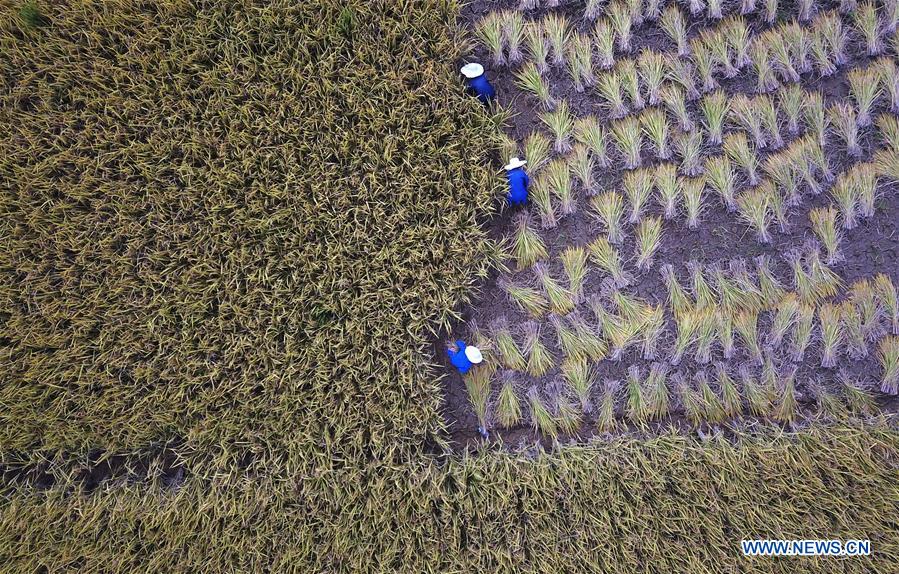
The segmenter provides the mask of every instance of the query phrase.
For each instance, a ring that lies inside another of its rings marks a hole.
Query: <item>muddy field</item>
[[[796,249],[806,249],[816,237],[809,220],[809,210],[834,204],[826,183],[819,195],[803,194],[801,204],[788,207],[786,226],[771,225],[771,243],[756,242],[755,233],[713,193],[706,193],[706,206],[697,229],[686,228],[682,211],[675,219],[663,220],[662,239],[651,267],[642,272],[633,265],[636,251],[634,225],[624,222],[624,241],[618,247],[627,270],[635,279],[621,291],[653,304],[667,305],[668,293],[659,268],[670,263],[683,286],[690,292],[689,260],[699,262],[705,268],[742,259],[752,271],[756,256],[769,256],[772,271],[787,290],[793,288],[793,275],[785,254]],[[677,329],[670,310],[666,310],[666,325],[659,343],[659,356],[651,362],[642,358],[639,346],[628,348],[619,361],[606,359],[593,363],[592,408],[583,413],[578,433],[561,433],[559,442],[580,442],[610,435],[596,430],[596,406],[602,400],[604,380],[620,381],[616,407],[619,432],[657,433],[671,425],[685,432],[726,433],[730,427],[746,428],[767,421],[749,414],[718,424],[689,425],[671,381],[681,375],[692,381],[698,371],[706,372],[716,392],[714,363],[723,362],[734,377],[745,363],[758,375],[759,369],[737,337],[736,355],[725,361],[719,345],[713,346],[711,363],[697,364],[690,350],[678,365],[668,365],[670,414],[638,429],[625,420],[625,381],[629,366],[639,365],[645,378],[653,362],[665,364]],[[789,426],[800,426],[822,415],[819,403],[822,391],[841,397],[847,383],[868,392],[881,409],[894,413],[899,407],[896,397],[879,392],[881,369],[874,343],[865,358],[850,358],[843,343],[835,368],[821,368],[820,335],[813,331],[812,341],[802,361],[793,361],[781,346],[764,345],[774,313],[759,313],[758,335],[781,377],[795,368],[795,393],[798,416]],[[477,431],[478,421],[462,377],[452,369],[443,350],[446,338],[469,338],[475,325],[489,335],[496,318],[504,317],[521,345],[520,326],[530,320],[498,284],[503,277],[535,286],[532,269],[517,272],[513,261],[510,274],[492,273],[473,304],[463,309],[463,321],[434,345],[435,361],[443,370],[446,395],[444,409],[455,445],[485,446]],[[829,266],[844,282],[833,302],[841,302],[852,282],[885,273],[895,282],[899,279],[897,228],[899,205],[896,183],[880,176],[874,216],[860,220],[857,227],[842,231],[841,259]],[[514,427],[500,428],[493,413],[500,385],[493,381],[487,413],[490,445],[500,441],[513,447],[553,443],[532,427],[526,394],[534,388],[548,405],[567,393],[558,365],[540,378],[517,370],[514,375],[516,394],[521,402],[522,418]],[[535,99],[522,91],[515,80],[517,66],[495,65],[483,43],[478,41],[469,61],[481,62],[497,91],[499,104],[515,113],[504,131],[520,145],[534,130],[549,134],[539,116],[544,110]],[[557,228],[537,229],[548,250],[547,270],[563,285],[566,276],[558,256],[566,247],[585,246],[604,231],[588,204],[589,198],[582,186],[574,185],[577,211],[560,219]],[[877,58],[866,54],[864,41],[850,32],[846,62],[827,78],[813,70],[801,74],[801,87],[822,93],[827,105],[848,100],[847,72],[871,65]],[[557,101],[566,100],[575,118],[594,114],[602,120],[608,114],[595,90],[576,91],[565,66],[550,66],[544,78]],[[850,156],[838,136],[830,133],[823,151],[837,176],[859,162],[869,162],[880,144],[876,125],[860,128],[861,157]],[[646,49],[667,53],[676,47],[654,20],[635,27],[631,54],[616,53],[616,61]],[[583,17],[583,3],[567,3],[561,8],[523,11],[525,19],[539,20],[547,13],[564,13],[575,29],[588,36],[594,24]],[[588,301],[603,294],[606,276],[591,260],[578,313],[595,325]],[[717,77],[720,88],[730,95],[755,96],[756,76],[748,66],[733,78]],[[471,30],[491,11],[517,8],[517,2],[474,2],[463,11],[464,23]],[[517,210],[508,209],[487,224],[492,239],[510,239],[515,235]],[[597,186],[603,190],[620,190],[625,168],[613,158],[610,168],[595,170]],[[785,22],[781,17],[771,26],[757,12],[743,16],[754,36]],[[546,317],[540,319],[543,342],[557,358],[563,355]],[[721,23],[703,16],[688,16],[690,38]],[[761,165],[768,154],[782,151],[803,134],[782,129],[784,148],[757,150]],[[643,168],[660,162],[644,140]],[[873,115],[889,112],[889,97],[878,98]],[[661,204],[651,199],[644,214],[662,216]],[[694,100],[687,106],[694,123],[700,124],[701,115]],[[720,146],[704,144],[703,156],[721,154]],[[724,15],[739,14],[739,7],[726,2]],[[738,184],[737,195],[749,188],[745,181]],[[819,4],[819,13],[839,6]],[[725,121],[725,135],[735,128]],[[844,25],[850,28],[852,19],[843,16]],[[781,7],[788,15],[796,12],[788,6]]]

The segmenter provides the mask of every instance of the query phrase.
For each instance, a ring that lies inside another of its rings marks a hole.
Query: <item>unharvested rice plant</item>
[[[0,572],[894,572],[897,561],[899,321],[897,247],[899,131],[898,2],[553,1],[355,0],[304,2],[241,0],[0,1]],[[870,539],[870,557],[743,557],[741,539]],[[503,167],[513,155],[524,158],[530,181],[526,206],[506,208]],[[467,93],[458,69],[473,60],[482,63],[498,97],[487,107]],[[461,377],[446,355],[446,340],[479,346],[484,359]]]

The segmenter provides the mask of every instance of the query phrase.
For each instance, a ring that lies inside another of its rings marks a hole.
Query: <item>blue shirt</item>
[[[472,366],[472,364],[465,354],[466,344],[462,341],[457,339],[456,344],[459,350],[455,351],[451,349],[447,349],[447,353],[452,363],[462,375],[466,374]]]
[[[506,175],[509,183],[509,193],[507,197],[509,205],[521,205],[525,204],[528,198],[527,190],[529,183],[529,179],[527,175],[521,167],[507,171]]]
[[[467,79],[467,86],[474,91],[481,102],[486,104],[495,97],[495,90],[487,79],[485,73],[475,78]]]

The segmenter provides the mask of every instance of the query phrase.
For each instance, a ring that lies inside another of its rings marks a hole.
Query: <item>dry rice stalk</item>
[[[778,91],[778,107],[787,119],[787,129],[790,134],[795,135],[799,133],[800,129],[800,121],[802,118],[806,96],[806,92],[798,85],[790,85]]]
[[[568,22],[565,16],[558,13],[552,12],[543,17],[542,24],[544,33],[552,50],[553,56],[553,63],[557,66],[564,65],[566,56],[566,48],[569,40],[570,30]]]
[[[891,321],[891,333],[894,335],[899,335],[899,296],[896,288],[888,275],[880,273],[875,278],[874,283],[874,287],[878,300],[887,313]]]
[[[579,182],[581,187],[584,191],[585,195],[590,196],[595,195],[598,190],[595,180],[594,172],[596,165],[593,155],[585,144],[577,144],[569,158],[568,164],[570,172]]]
[[[739,166],[745,172],[751,186],[756,186],[759,182],[759,174],[758,176],[759,162],[756,153],[750,146],[746,134],[742,132],[735,132],[729,134],[724,138],[723,149],[727,158]]]
[[[672,219],[676,216],[678,200],[682,192],[679,179],[677,175],[677,171],[674,165],[669,163],[664,163],[657,166],[655,176],[655,187],[657,191],[657,198],[664,211],[664,215],[665,219]]]
[[[843,386],[844,395],[846,400],[849,411],[858,416],[872,416],[876,414],[878,410],[876,401],[871,392],[864,388],[862,381],[853,381],[847,373],[842,372],[837,376]]]
[[[593,40],[596,47],[600,68],[607,70],[611,68],[614,64],[614,51],[615,33],[607,19],[600,19],[595,24],[593,30]]]
[[[887,146],[893,153],[899,153],[899,118],[892,114],[881,114],[877,117],[876,122],[881,142]]]
[[[494,64],[498,66],[504,65],[506,61],[504,53],[505,40],[503,30],[503,22],[498,12],[491,12],[479,21],[476,27],[476,32],[481,40],[491,52]]]
[[[525,34],[525,42],[527,46],[531,61],[532,61],[541,75],[548,71],[548,67],[547,62],[549,54],[549,45],[544,34],[542,25],[536,21],[530,21],[525,24],[524,30]]]
[[[793,22],[782,27],[781,32],[789,49],[791,55],[795,60],[795,67],[799,73],[810,73],[813,69],[811,59],[811,52],[812,36],[809,30],[795,22]]]
[[[775,406],[772,415],[775,420],[785,423],[793,423],[796,419],[798,408],[798,402],[796,397],[795,382],[795,375],[796,369],[794,366],[790,372],[785,375],[778,386],[781,387],[779,401]]]
[[[787,293],[776,307],[776,312],[773,318],[770,332],[768,338],[767,343],[770,348],[779,348],[783,340],[787,333],[793,325],[799,312],[800,304],[798,297],[793,293]]]
[[[762,362],[762,352],[758,340],[758,332],[757,325],[758,315],[756,311],[740,310],[733,315],[733,323],[735,328],[739,334],[751,357],[760,363]]]
[[[723,422],[727,416],[724,406],[709,384],[705,371],[698,371],[694,377],[698,387],[700,400],[704,406],[705,413],[708,421],[713,424],[717,424]]]
[[[665,60],[661,53],[651,50],[643,50],[638,59],[639,76],[642,83],[646,88],[649,105],[658,105],[662,86],[666,73],[666,69]]]
[[[522,212],[517,217],[516,231],[514,236],[513,245],[513,256],[516,260],[518,269],[520,271],[530,267],[538,261],[548,258],[548,252],[544,243],[537,232],[532,229],[530,215],[526,212]]]
[[[554,111],[541,113],[539,116],[542,122],[549,128],[555,139],[554,148],[557,153],[567,153],[571,148],[570,138],[574,128],[574,119],[569,109],[567,101],[561,100]]]
[[[876,166],[872,163],[858,163],[851,168],[848,173],[854,184],[859,200],[859,212],[862,217],[867,218],[873,217],[875,208],[875,201],[878,196],[878,179]]]
[[[672,354],[669,361],[672,365],[678,365],[686,352],[689,348],[696,340],[698,330],[702,322],[703,317],[703,313],[693,310],[688,310],[674,316],[677,328],[677,334],[676,339],[672,348]]]
[[[612,379],[608,379],[604,381],[604,392],[597,419],[597,427],[600,432],[609,432],[615,430],[618,425],[615,416],[615,407],[616,397],[620,389],[620,382]]]
[[[501,427],[508,429],[517,426],[521,420],[521,407],[512,382],[513,374],[508,371],[504,371],[500,376],[504,381],[498,396],[495,409],[497,421]]]
[[[595,239],[587,247],[592,260],[611,276],[617,287],[622,287],[630,283],[630,278],[628,274],[624,272],[620,257],[619,251],[613,247],[605,237],[600,236]]]
[[[828,115],[832,125],[835,126],[837,133],[846,144],[848,154],[855,157],[862,157],[863,151],[859,143],[858,124],[855,111],[848,103],[836,102],[828,110]]]
[[[560,208],[560,215],[572,215],[576,210],[576,203],[571,184],[571,175],[568,165],[564,159],[554,159],[546,166],[545,173],[546,180],[552,194],[558,199]]]
[[[645,360],[654,360],[657,354],[658,342],[665,325],[664,312],[664,307],[661,305],[651,307],[644,323],[642,331],[643,335],[642,342],[642,355]]]
[[[755,258],[756,264],[757,274],[759,281],[759,285],[763,300],[767,308],[771,309],[776,305],[787,295],[779,280],[774,275],[770,268],[770,258],[765,255],[761,255]]]
[[[727,371],[725,364],[720,362],[716,364],[716,379],[721,390],[722,402],[721,400],[722,408],[726,418],[737,418],[741,416],[742,412],[742,406],[739,392],[733,379]]]
[[[642,130],[655,148],[657,157],[662,160],[668,160],[671,156],[668,142],[669,128],[668,121],[666,116],[660,109],[655,108],[646,110],[640,114],[639,119]]]
[[[700,426],[706,417],[706,413],[703,407],[702,399],[699,393],[694,390],[686,378],[680,373],[675,373],[672,378],[675,382],[679,397],[684,410],[684,414],[694,427]]]
[[[875,56],[879,54],[884,50],[883,35],[880,24],[880,19],[878,15],[878,10],[873,1],[860,2],[853,14],[855,25],[858,30],[864,38],[867,49],[868,55]]]
[[[614,1],[609,6],[606,11],[610,24],[614,30],[617,42],[617,47],[619,51],[627,53],[631,52],[632,19],[630,10],[624,2],[620,1]]]
[[[528,322],[524,324],[525,339],[524,348],[527,355],[527,372],[534,377],[541,377],[551,370],[556,367],[556,359],[545,345],[541,342],[540,335],[540,325],[535,322]]]
[[[641,220],[638,225],[636,233],[637,245],[637,259],[636,264],[638,268],[645,271],[651,267],[653,261],[653,257],[660,244],[662,229],[662,223],[661,218],[655,217],[648,217]]]
[[[506,292],[512,302],[514,303],[524,312],[535,318],[539,318],[548,311],[549,304],[540,292],[533,288],[528,286],[516,285],[503,278],[500,282],[501,288]]]
[[[630,203],[630,211],[629,222],[633,224],[637,222],[640,218],[647,201],[651,194],[654,184],[654,172],[648,168],[629,171],[624,173],[622,181],[622,185]]]
[[[525,138],[524,145],[524,154],[525,158],[528,162],[528,169],[530,174],[536,174],[544,165],[549,158],[550,143],[548,138],[542,133],[538,131],[533,131]]]
[[[569,281],[569,290],[572,294],[576,302],[583,301],[583,288],[587,273],[587,254],[583,247],[568,247],[561,253],[560,258]]]
[[[574,136],[576,141],[584,145],[590,150],[593,159],[598,167],[603,168],[609,167],[610,163],[607,151],[608,143],[608,138],[607,134],[600,124],[595,116],[586,116],[575,121],[574,126]]]
[[[614,121],[611,125],[611,134],[620,152],[625,157],[625,165],[626,169],[633,169],[642,165],[642,159],[641,155],[642,145],[641,129],[638,121],[634,116]]]
[[[620,75],[615,71],[611,71],[599,75],[597,80],[596,89],[601,98],[605,101],[605,106],[610,117],[614,119],[621,118],[627,114],[628,110],[624,100]]]
[[[699,175],[703,172],[702,158],[703,140],[703,136],[704,132],[700,130],[695,130],[687,132],[681,132],[677,138],[676,141],[678,151],[681,156],[681,173],[690,177],[695,177]]]
[[[592,406],[590,402],[590,395],[594,382],[594,374],[591,370],[586,359],[566,359],[561,366],[562,375],[580,402],[582,411],[587,414],[592,411]]]
[[[616,192],[606,192],[590,198],[590,204],[597,217],[606,230],[608,235],[609,242],[615,244],[620,244],[623,239],[622,223],[621,222],[624,206],[624,201],[620,193]]]
[[[626,414],[628,419],[637,424],[641,424],[647,421],[650,415],[649,410],[643,395],[643,391],[641,383],[641,373],[640,369],[637,365],[633,365],[628,369],[627,378],[627,397]]]
[[[761,42],[755,41],[751,44],[750,53],[750,60],[757,77],[756,91],[760,94],[770,92],[775,90],[780,86],[775,73],[775,69],[770,58],[770,54],[767,45]]]
[[[839,275],[826,266],[820,258],[820,251],[817,245],[813,244],[808,248],[807,258],[814,296],[818,300],[835,297],[838,293],[843,284]]]
[[[651,367],[649,376],[646,381],[647,392],[646,395],[646,405],[648,413],[650,419],[658,420],[668,415],[669,411],[669,404],[670,400],[666,384],[667,372],[667,367],[660,363],[654,363]]]
[[[716,310],[716,316],[718,324],[718,339],[721,345],[724,358],[729,360],[734,357],[735,349],[733,327],[733,319],[731,313],[721,307]]]
[[[803,362],[805,351],[811,341],[813,330],[815,310],[814,306],[810,305],[802,304],[799,309],[791,340],[791,357],[794,362]]]
[[[703,115],[703,125],[707,131],[709,143],[716,144],[722,144],[724,122],[728,115],[730,109],[728,96],[722,90],[718,90],[708,95],[704,96],[700,102],[700,109]]]
[[[759,417],[768,415],[771,409],[770,395],[766,390],[751,373],[749,369],[746,365],[742,365],[739,370],[739,374],[749,409],[752,414]]]
[[[899,392],[899,337],[893,336],[887,336],[881,340],[878,349],[878,357],[883,370],[883,375],[880,388],[883,393],[895,395]]]
[[[495,319],[491,326],[496,348],[499,353],[499,357],[500,361],[505,368],[520,371],[525,371],[527,367],[527,363],[521,351],[515,341],[509,329],[507,319],[501,315]]]
[[[701,38],[695,38],[689,42],[693,63],[702,85],[701,92],[709,92],[717,88],[718,84],[714,77],[716,60],[712,52],[706,44]]]
[[[720,197],[722,201],[729,211],[734,211],[738,206],[734,194],[737,183],[736,176],[728,156],[715,155],[707,158],[705,168],[705,174],[706,181],[709,185]]]
[[[697,260],[691,260],[686,263],[691,276],[693,291],[697,309],[713,309],[718,303],[713,290],[706,280],[703,271],[702,265]]]
[[[836,359],[838,348],[842,341],[844,336],[840,319],[839,308],[829,303],[824,303],[819,309],[818,314],[821,331],[822,351],[822,355],[821,366],[825,368],[832,368],[836,366]]]
[[[686,178],[681,180],[680,185],[683,191],[684,205],[687,217],[687,227],[690,229],[697,229],[699,225],[699,220],[704,208],[703,194],[704,194],[706,178],[702,177],[696,178]]]
[[[503,31],[506,43],[509,51],[508,62],[511,64],[518,64],[523,58],[521,47],[525,35],[524,26],[524,20],[521,14],[514,10],[505,10],[500,13],[503,26]]]
[[[573,296],[571,292],[561,286],[549,273],[542,263],[536,263],[534,266],[535,273],[540,281],[553,313],[564,315],[572,311],[574,308]]]
[[[542,76],[538,68],[534,63],[529,61],[515,74],[516,85],[522,90],[535,96],[546,111],[555,108],[556,101],[552,96],[550,92],[549,87]]]
[[[895,114],[899,112],[899,71],[893,59],[889,57],[882,57],[872,66],[876,71],[879,77],[879,82],[884,88],[889,97],[890,105],[890,111]],[[899,1],[895,4],[899,7]]]
[[[673,83],[667,83],[661,90],[661,99],[668,110],[677,120],[679,129],[683,132],[688,132],[694,130],[694,123],[687,108],[685,93],[683,88]]]
[[[880,75],[874,65],[864,69],[858,68],[851,70],[847,75],[850,88],[849,93],[854,101],[857,115],[856,119],[858,127],[865,127],[872,124],[872,111],[877,100],[882,93],[880,82]]]
[[[620,61],[616,69],[621,80],[622,87],[627,95],[633,110],[640,110],[644,108],[645,104],[643,96],[640,87],[639,77],[636,65],[634,60],[628,58]]]
[[[854,281],[850,289],[850,299],[858,308],[860,315],[862,333],[866,341],[873,342],[879,339],[882,333],[882,329],[880,325],[880,321],[883,314],[883,310],[878,300],[875,287],[868,278]]]
[[[814,208],[809,213],[809,217],[812,224],[813,230],[825,247],[827,251],[827,263],[831,265],[842,259],[839,252],[839,246],[841,237],[837,229],[837,220],[838,212],[833,206],[828,207]]]
[[[541,221],[541,228],[546,229],[550,229],[556,227],[558,223],[555,208],[552,203],[550,191],[550,181],[547,174],[543,173],[539,177],[535,177],[532,184],[529,188],[529,196],[539,213]]]
[[[672,265],[667,263],[661,266],[660,271],[668,291],[668,302],[676,317],[692,310],[694,306],[693,302],[677,278]]]
[[[713,309],[707,308],[696,311],[699,315],[699,324],[696,331],[696,348],[694,356],[696,362],[701,365],[708,364],[711,360],[711,352],[719,327],[718,318]]]
[[[595,78],[593,70],[592,53],[592,43],[589,37],[579,33],[575,32],[569,42],[568,51],[568,68],[569,74],[575,85],[575,90],[580,93],[584,91],[584,86],[592,86],[595,82]]]
[[[759,243],[770,243],[771,237],[768,231],[772,216],[770,202],[770,195],[762,190],[747,190],[737,200],[738,211],[742,219],[756,231],[757,237]]]
[[[690,46],[687,36],[687,24],[682,12],[676,5],[670,4],[662,13],[660,20],[660,25],[662,29],[676,45],[678,56],[682,57],[686,57],[690,55]]]
[[[528,393],[528,399],[531,410],[531,419],[534,431],[542,434],[551,437],[554,441],[558,439],[559,431],[556,420],[540,399],[536,387],[532,387]]]
[[[860,311],[853,301],[847,299],[836,307],[840,316],[845,333],[845,338],[847,345],[847,354],[852,359],[861,359],[868,356],[867,342],[866,339]]]

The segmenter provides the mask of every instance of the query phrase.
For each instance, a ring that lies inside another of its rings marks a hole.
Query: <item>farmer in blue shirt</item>
[[[464,375],[471,369],[472,365],[481,363],[483,359],[480,349],[474,346],[467,346],[462,340],[458,340],[454,343],[450,343],[447,347],[447,353],[452,364],[456,367],[460,374]]]
[[[507,199],[510,206],[523,205],[527,202],[529,179],[523,168],[526,162],[514,156],[504,168],[505,169],[509,185],[509,191]]]
[[[466,84],[468,88],[474,91],[480,101],[486,105],[495,98],[495,91],[493,87],[487,79],[482,65],[475,63],[469,63],[461,68],[461,72],[466,79]]]

